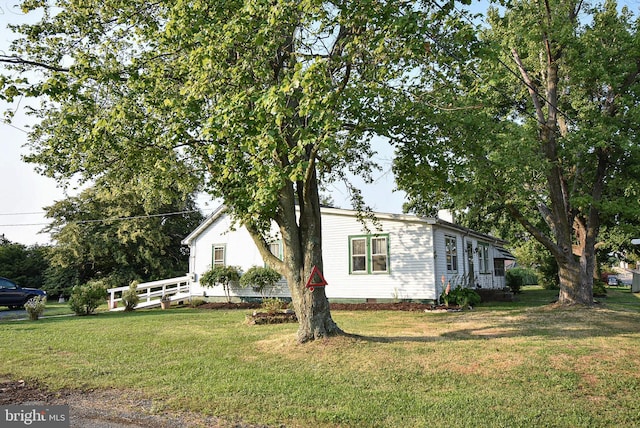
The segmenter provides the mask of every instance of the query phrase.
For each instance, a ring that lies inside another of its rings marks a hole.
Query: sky
[[[21,157],[27,154],[27,131],[32,119],[24,115],[21,109],[26,101],[22,100],[10,105],[0,101],[0,113],[9,109],[17,112],[13,122],[9,124],[0,121],[0,235],[11,241],[27,245],[50,243],[50,235],[40,232],[48,222],[44,215],[43,208],[67,197],[62,189],[54,180],[39,175],[35,170],[36,165],[24,163]],[[383,143],[377,142],[378,153],[374,158],[382,166],[382,171],[376,175],[373,184],[365,184],[358,180],[354,181],[362,191],[366,202],[374,211],[390,213],[401,213],[406,194],[395,190],[395,184],[391,168],[393,153],[392,149]],[[12,6],[14,0],[0,0],[0,53],[6,53],[13,34],[5,27],[10,23],[23,23],[26,18]],[[336,207],[350,208],[349,196],[344,189],[335,186],[329,189]],[[212,211],[216,206],[205,196],[198,199],[205,215]],[[619,5],[627,5],[636,15],[640,8],[640,0],[620,0]],[[481,10],[485,7],[482,0],[474,6]]]
[[[44,215],[43,208],[67,197],[63,188],[59,187],[54,180],[40,175],[35,171],[36,165],[25,163],[21,158],[29,152],[25,145],[28,140],[28,128],[33,119],[25,115],[20,107],[24,107],[26,100],[20,100],[10,105],[0,100],[0,115],[7,110],[15,111],[16,115],[11,124],[0,122],[0,234],[10,241],[26,245],[47,244],[51,242],[49,234],[41,232],[48,222]],[[389,146],[380,141],[376,144],[380,153],[375,157],[383,169],[374,176],[374,183],[366,185],[355,179],[356,184],[362,189],[365,201],[375,212],[400,213],[405,200],[404,193],[396,191],[391,166],[393,154]],[[12,1],[0,2],[0,54],[7,53],[13,34],[6,28],[7,24],[23,23],[27,18],[10,6]],[[335,205],[342,208],[350,208],[349,196],[343,187],[333,186],[329,189]],[[204,195],[199,198],[200,206],[206,216],[218,205]],[[68,195],[75,195],[73,189],[68,189]]]

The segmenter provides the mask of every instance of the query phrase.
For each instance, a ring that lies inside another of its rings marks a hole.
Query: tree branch
[[[540,125],[545,124],[545,118],[541,102],[538,96],[538,92],[536,89],[534,84],[525,68],[523,63],[514,47],[512,50],[512,54],[532,99],[536,113],[537,119]]]
[[[508,203],[505,206],[511,215],[533,236],[549,250],[555,256],[557,255],[562,257],[564,255],[560,248],[545,234],[537,228],[529,221],[525,217],[515,205]]]
[[[0,55],[0,63],[3,63],[19,65],[28,65],[43,68],[51,71],[60,72],[70,72],[69,68],[60,67],[51,65],[44,63],[35,61],[31,61],[17,56]]]
[[[245,226],[249,232],[250,235],[257,247],[266,264],[270,266],[280,273],[284,273],[285,269],[283,261],[271,253],[269,244],[265,238],[254,226],[249,224],[245,224]]]

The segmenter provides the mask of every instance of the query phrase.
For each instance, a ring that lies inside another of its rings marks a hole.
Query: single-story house
[[[377,225],[368,223],[366,229],[355,211],[333,208],[321,208],[322,225],[324,277],[328,284],[325,290],[329,300],[437,300],[443,289],[442,278],[454,288],[459,285],[492,289],[505,288],[505,260],[513,260],[513,256],[504,249],[505,241],[437,218],[425,218],[412,215],[376,213]],[[201,275],[216,265],[236,265],[245,273],[251,266],[264,266],[265,264],[248,232],[244,227],[236,225],[222,205],[181,242],[190,248],[189,273],[192,279],[190,294],[211,297],[224,297],[223,287],[204,288],[199,282]],[[260,293],[250,288],[234,287],[230,295],[240,298],[262,297]],[[274,255],[282,257],[282,242],[278,236],[278,230],[274,223],[271,234],[273,238],[271,248]],[[288,289],[284,280],[268,293],[268,297],[289,297]]]

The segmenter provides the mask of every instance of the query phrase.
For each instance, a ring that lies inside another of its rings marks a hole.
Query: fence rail
[[[138,284],[137,291],[140,301],[137,307],[146,307],[160,304],[160,300],[163,296],[167,296],[172,299],[178,297],[184,298],[184,294],[189,293],[191,277],[189,276],[178,277]],[[108,289],[109,299],[109,310],[117,310],[118,304],[122,302],[122,293],[130,288],[127,286]]]

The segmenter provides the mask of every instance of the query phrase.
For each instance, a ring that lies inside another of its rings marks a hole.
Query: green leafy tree
[[[225,293],[228,302],[231,302],[231,297],[230,295],[231,287],[238,284],[241,277],[241,273],[239,267],[233,266],[216,266],[203,274],[200,280],[200,283],[208,287],[213,287],[217,285],[221,285]]]
[[[27,159],[41,165],[45,173],[63,179],[78,174],[88,178],[132,170],[146,172],[144,181],[152,194],[174,182],[186,188],[201,186],[213,197],[222,198],[231,215],[249,230],[264,259],[286,278],[299,321],[298,340],[303,342],[341,332],[333,320],[323,287],[308,291],[304,285],[314,266],[323,271],[319,188],[336,180],[345,180],[350,172],[369,178],[373,167],[370,140],[398,124],[384,120],[400,93],[415,83],[415,70],[424,64],[428,54],[427,35],[443,29],[446,9],[438,8],[432,17],[425,2],[367,0],[363,1],[280,0],[265,2],[241,0],[214,0],[194,2],[105,0],[51,5],[45,2],[23,1],[24,12],[42,8],[43,20],[37,24],[13,27],[21,35],[10,55],[0,58],[15,72],[37,70],[44,79],[32,83],[5,77],[3,95],[10,100],[20,95],[39,96],[44,101],[35,114],[42,120],[31,135],[33,154]],[[273,221],[278,225],[285,250],[282,261],[270,253],[267,236]],[[355,206],[362,208],[360,194],[353,188]]]
[[[93,186],[81,192],[78,196],[59,201],[47,209],[47,216],[53,220],[47,229],[57,244],[51,251],[51,263],[53,267],[48,273],[51,279],[48,283],[60,285],[59,293],[66,295],[73,286],[95,279],[102,279],[110,288],[125,285],[134,280],[146,281],[184,275],[188,268],[188,256],[180,241],[200,223],[202,216],[196,209],[193,198],[175,191],[172,200],[146,201],[145,190],[138,187],[136,182],[113,187],[104,179],[99,179]]]
[[[439,53],[444,58],[439,69],[425,70],[425,90],[416,94],[433,107],[398,112],[415,119],[417,126],[404,132],[395,169],[400,176],[399,184],[412,198],[412,210],[430,212],[443,206],[471,212],[502,212],[511,216],[553,256],[559,272],[560,303],[592,305],[592,289],[596,262],[595,251],[602,225],[637,218],[640,159],[638,132],[640,124],[640,41],[637,18],[611,1],[590,6],[580,0],[533,1],[523,0],[508,3],[504,9],[490,9],[487,26],[476,39],[470,23],[464,31],[469,35],[468,52],[443,47]]]
[[[37,245],[27,246],[7,240],[4,236],[0,236],[0,276],[8,278],[19,284],[20,286],[34,288],[45,288],[45,273],[49,267],[48,258],[50,247]]]
[[[240,285],[244,287],[252,286],[253,290],[261,293],[264,298],[269,291],[274,287],[277,282],[281,280],[282,276],[272,268],[266,267],[253,266],[245,273],[240,277]]]

